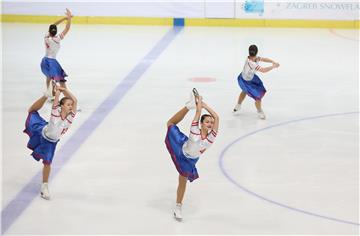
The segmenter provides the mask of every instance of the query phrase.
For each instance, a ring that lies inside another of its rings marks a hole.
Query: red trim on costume
[[[190,133],[196,135],[200,135],[200,133],[195,133],[191,131],[190,132]]]
[[[32,133],[30,131],[25,130],[22,132],[26,133],[30,138],[32,135]]]
[[[65,80],[64,79],[64,77],[60,76],[52,76],[54,77],[50,77],[57,82]]]
[[[36,149],[35,148],[29,144],[28,143],[27,147],[32,150]]]
[[[206,140],[212,144],[213,142],[208,139],[207,137]]]

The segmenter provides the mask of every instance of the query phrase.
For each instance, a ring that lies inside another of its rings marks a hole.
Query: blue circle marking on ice
[[[356,222],[353,222],[336,218],[323,215],[298,208],[287,205],[280,202],[275,201],[248,189],[231,177],[229,173],[225,170],[224,165],[224,160],[226,152],[235,144],[244,139],[251,136],[263,131],[278,127],[283,126],[294,123],[310,120],[339,116],[357,114],[360,112],[352,112],[329,114],[323,115],[303,118],[294,120],[287,121],[265,127],[251,132],[239,137],[230,143],[224,148],[220,154],[219,161],[219,165],[222,172],[226,178],[238,188],[247,193],[255,197],[265,201],[271,204],[273,204],[296,212],[301,213],[308,215],[341,223],[349,224],[359,226],[360,224]]]

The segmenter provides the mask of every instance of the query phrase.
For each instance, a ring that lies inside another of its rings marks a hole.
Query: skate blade
[[[178,220],[176,221],[181,222],[182,220],[182,218],[178,218],[174,212],[174,216],[175,220]]]
[[[50,200],[50,197],[48,197],[44,196],[41,192],[41,197],[46,200]]]
[[[199,94],[196,88],[193,88],[192,93],[193,91],[194,96],[197,97],[199,96]]]

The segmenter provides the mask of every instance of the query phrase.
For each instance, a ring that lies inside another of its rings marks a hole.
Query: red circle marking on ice
[[[216,79],[211,77],[195,77],[188,79],[193,82],[198,82],[203,83],[212,82],[216,81]]]

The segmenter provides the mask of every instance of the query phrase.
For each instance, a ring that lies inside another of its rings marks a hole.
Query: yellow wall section
[[[185,26],[210,26],[233,27],[277,27],[300,28],[353,28],[360,29],[359,20],[354,21],[320,20],[287,20],[253,19],[216,19],[212,18],[207,19],[201,18],[185,18]],[[73,18],[72,23],[79,24],[110,24],[133,25],[173,25],[173,18],[127,17],[99,17],[77,16]],[[34,23],[44,23],[48,24],[57,20],[61,17],[59,16],[44,16],[22,15],[1,15],[1,22]]]
[[[217,26],[240,27],[276,27],[299,28],[355,28],[359,29],[359,21],[347,21],[325,20],[286,20],[254,19],[185,19],[185,26]]]
[[[77,24],[110,24],[133,25],[173,25],[173,18],[166,18],[134,17],[101,17],[77,16],[72,19],[72,23]],[[48,24],[55,21],[59,19],[64,16],[43,16],[21,15],[1,15],[1,22],[24,23],[44,23]]]

